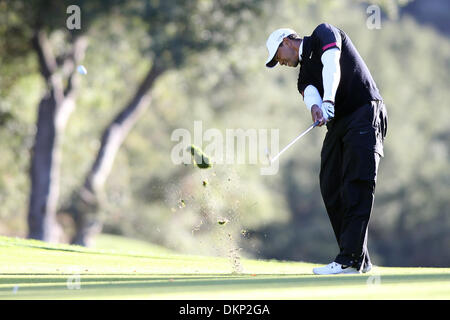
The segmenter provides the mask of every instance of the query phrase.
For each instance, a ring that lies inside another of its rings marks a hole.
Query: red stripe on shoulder
[[[322,50],[324,51],[329,48],[334,46],[338,43],[334,42],[329,44],[328,44],[324,46],[323,46]]]

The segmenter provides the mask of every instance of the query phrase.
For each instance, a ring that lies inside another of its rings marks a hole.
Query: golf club
[[[319,121],[314,122],[309,128],[298,136],[291,142],[279,152],[276,156],[272,158],[269,153],[268,150],[267,148],[266,150],[266,154],[268,158],[270,164],[271,164],[277,160],[281,155],[283,153],[289,148],[297,141],[320,123]]]

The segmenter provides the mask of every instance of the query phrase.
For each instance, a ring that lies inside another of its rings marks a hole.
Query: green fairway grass
[[[450,299],[450,268],[398,268],[376,267],[368,274],[354,275],[314,276],[311,269],[316,265],[302,262],[268,261],[241,259],[243,273],[233,273],[233,267],[229,258],[182,255],[161,247],[143,242],[110,235],[102,235],[97,238],[96,247],[92,248],[47,243],[16,238],[0,237],[0,299],[231,299],[235,300],[274,299]]]

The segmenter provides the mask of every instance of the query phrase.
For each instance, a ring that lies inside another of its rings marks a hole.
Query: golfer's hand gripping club
[[[318,126],[320,127],[326,123],[326,119],[323,114],[322,109],[316,104],[311,107],[311,115],[313,123],[318,122]]]

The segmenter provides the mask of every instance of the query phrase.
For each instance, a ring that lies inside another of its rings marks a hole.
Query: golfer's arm
[[[318,90],[315,86],[311,85],[309,85],[305,88],[304,93],[304,101],[309,111],[311,111],[311,109],[313,105],[318,105],[316,106],[320,107],[322,103],[322,99]]]
[[[323,85],[324,91],[323,100],[329,100],[334,102],[337,89],[340,81],[341,73],[339,60],[340,58],[340,51],[337,47],[326,51],[322,55],[321,60],[323,64],[322,76],[323,80]]]

